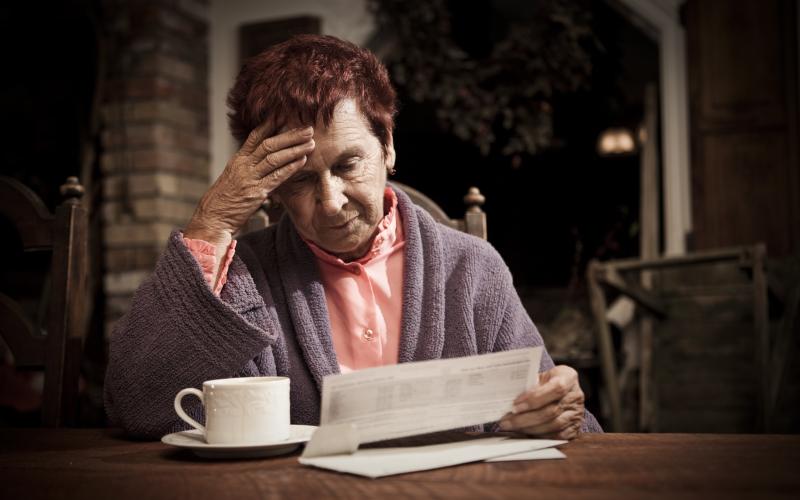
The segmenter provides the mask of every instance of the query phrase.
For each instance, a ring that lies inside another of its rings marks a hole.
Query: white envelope
[[[490,437],[465,441],[416,447],[402,447],[363,449],[350,454],[323,456],[311,458],[300,457],[300,463],[326,469],[373,478],[432,469],[491,459],[504,460],[529,460],[536,456],[529,454],[567,442],[563,441],[532,439],[509,439],[505,437]],[[563,454],[557,450],[553,450],[560,456],[550,453],[541,455],[537,459],[544,459],[547,454],[551,458],[564,458]]]

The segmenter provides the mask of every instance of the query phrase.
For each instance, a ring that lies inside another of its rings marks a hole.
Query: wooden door
[[[686,6],[686,17],[692,153],[691,173],[693,212],[693,233],[690,239],[690,249],[705,249],[765,242],[772,257],[800,253],[800,181],[798,157],[797,3],[793,0],[689,0]]]

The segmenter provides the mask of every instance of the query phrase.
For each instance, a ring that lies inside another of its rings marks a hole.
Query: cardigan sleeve
[[[502,318],[493,349],[495,352],[533,346],[544,346],[544,342],[538,330],[524,308],[513,284],[513,279],[507,267],[503,265],[503,270],[498,273],[503,277],[500,281],[500,292],[505,299],[498,302],[504,305],[504,311],[501,315]],[[580,432],[604,432],[592,413],[585,409],[584,422]],[[545,346],[543,352],[540,367],[540,372],[547,371],[555,366]]]
[[[112,335],[104,391],[106,410],[112,423],[121,427],[134,436],[152,438],[186,427],[174,412],[173,401],[178,391],[187,387],[200,388],[204,380],[258,374],[253,359],[274,343],[281,330],[270,296],[264,297],[259,293],[247,268],[238,256],[234,259],[228,272],[228,281],[220,297],[214,295],[204,279],[200,266],[183,242],[181,232],[174,231],[151,276],[141,284],[134,296],[129,311],[117,322]],[[202,415],[202,407],[196,398],[184,398],[184,406],[188,413],[197,417]]]

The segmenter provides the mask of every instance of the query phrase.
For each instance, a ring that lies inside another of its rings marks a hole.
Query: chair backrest
[[[16,229],[24,251],[52,251],[47,309],[48,313],[43,332],[28,316],[20,305],[7,295],[0,293],[0,334],[11,352],[17,367],[43,367],[45,375],[42,403],[42,423],[47,426],[58,426],[74,424],[76,418],[81,348],[85,327],[87,248],[87,213],[79,202],[84,190],[76,177],[69,177],[60,190],[64,200],[56,209],[55,214],[51,214],[37,195],[24,185],[14,179],[0,176],[0,215],[8,220]]]
[[[785,343],[780,337],[770,340],[765,245],[758,245],[646,260],[630,259],[602,262],[592,260],[586,273],[611,419],[610,431],[703,432],[748,432],[768,430],[773,420],[776,394],[780,393],[780,376],[775,373],[785,353],[778,352]],[[633,342],[622,339],[621,344],[629,347],[624,360],[618,365],[610,324],[616,324]],[[606,292],[617,295],[616,303],[608,308]]]
[[[436,221],[458,230],[486,240],[487,236],[487,224],[486,215],[480,207],[485,203],[485,198],[476,187],[470,187],[464,198],[466,209],[463,219],[451,219],[441,207],[429,197],[416,189],[401,183],[393,181],[391,185],[403,191],[414,203],[427,211]],[[262,207],[248,222],[242,232],[246,233],[261,229],[278,220],[283,212],[282,207],[269,200]]]
[[[463,219],[451,219],[437,203],[427,196],[414,188],[398,182],[392,182],[391,184],[406,193],[414,203],[427,211],[437,221],[453,228],[483,239],[487,240],[487,230],[486,215],[480,207],[485,203],[485,198],[476,187],[470,187],[464,198],[464,202],[467,207]]]

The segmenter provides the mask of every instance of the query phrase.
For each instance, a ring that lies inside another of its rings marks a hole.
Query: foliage
[[[526,5],[527,15],[508,20],[503,36],[496,40],[486,56],[473,56],[454,40],[452,18],[446,0],[411,2],[400,0],[371,0],[370,4],[380,31],[394,36],[394,44],[386,60],[394,80],[414,101],[430,103],[435,109],[438,120],[443,130],[476,145],[485,156],[494,148],[504,155],[534,154],[553,145],[553,99],[557,94],[575,91],[586,86],[592,71],[590,48],[596,43],[590,28],[589,15],[579,4],[566,0],[539,0]]]

